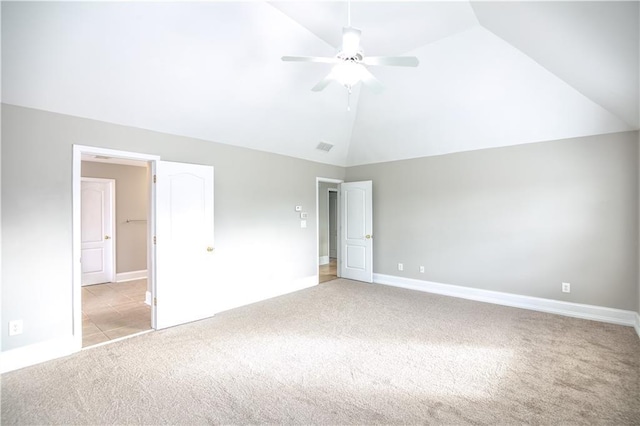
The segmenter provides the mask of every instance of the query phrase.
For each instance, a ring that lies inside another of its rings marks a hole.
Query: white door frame
[[[72,325],[75,350],[78,351],[82,349],[82,329],[81,278],[81,206],[80,202],[81,186],[81,163],[83,154],[105,156],[114,158],[147,161],[150,165],[149,171],[151,176],[155,175],[156,162],[160,160],[160,156],[154,155],[80,145],[73,144],[72,170],[72,253],[73,257],[72,268]],[[155,248],[153,244],[153,237],[155,230],[155,190],[152,179],[149,179],[149,193],[147,247],[147,266],[148,276],[152,291],[152,301],[155,294]],[[155,308],[152,303],[152,311],[151,326],[155,329]]]
[[[319,226],[320,228],[319,205],[319,185],[321,182],[328,183],[342,184],[345,180],[330,178],[316,177],[316,249],[316,254],[315,258],[317,264],[316,273],[319,280],[319,273],[320,259],[319,255],[320,235]],[[341,262],[340,258],[341,250],[339,243],[337,246],[337,276],[340,277],[340,268]],[[338,196],[337,203],[337,207],[338,215],[337,222],[338,232],[340,232],[340,201]]]
[[[111,201],[110,199],[111,235],[111,243],[112,247],[111,254],[111,260],[109,282],[114,282],[116,273],[116,228],[115,211],[116,183],[115,179],[111,179],[87,177],[81,177],[81,182],[91,182],[108,183],[110,187],[110,193]]]

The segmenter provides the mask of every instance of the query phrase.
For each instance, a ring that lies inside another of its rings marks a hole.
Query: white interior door
[[[115,181],[108,179],[82,178],[81,183],[81,248],[82,286],[114,281],[114,203]]]
[[[160,329],[209,317],[215,314],[213,269],[214,205],[214,167],[208,166],[158,161],[156,167],[156,261],[155,298],[156,328]]]
[[[372,275],[373,248],[372,241],[373,236],[372,225],[372,180],[359,182],[343,183],[339,185],[340,197],[341,221],[342,225],[341,230],[341,277],[366,282],[373,282]]]

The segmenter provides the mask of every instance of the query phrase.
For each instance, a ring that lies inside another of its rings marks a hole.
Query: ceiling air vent
[[[328,152],[332,149],[334,145],[325,142],[321,142],[317,145],[316,149],[323,151]]]

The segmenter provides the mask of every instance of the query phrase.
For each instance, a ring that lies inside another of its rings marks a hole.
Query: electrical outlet
[[[570,293],[570,283],[567,283],[563,282],[562,285],[562,292],[566,293]]]
[[[398,263],[398,269],[399,271],[403,271],[403,265],[402,263]]]
[[[23,332],[23,320],[14,320],[9,322],[9,336],[13,336],[22,334]]]
[[[424,266],[420,266],[419,268],[419,272],[422,273],[426,272],[425,271],[425,267]]]

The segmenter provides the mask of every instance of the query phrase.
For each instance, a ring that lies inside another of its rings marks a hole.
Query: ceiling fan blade
[[[367,65],[380,66],[398,66],[413,67],[417,67],[419,63],[418,57],[408,56],[370,56],[363,59],[363,63]]]
[[[361,30],[353,27],[347,26],[349,27],[343,27],[342,52],[345,56],[352,56],[358,53],[360,45]]]
[[[316,92],[321,91],[333,80],[330,73],[322,80],[315,85],[311,90]]]
[[[329,63],[333,64],[339,62],[339,59],[335,58],[323,57],[299,56],[283,56],[281,61],[304,62]]]
[[[363,66],[361,72],[361,78],[362,82],[366,85],[375,93],[381,93],[384,89],[384,85],[375,77]]]

